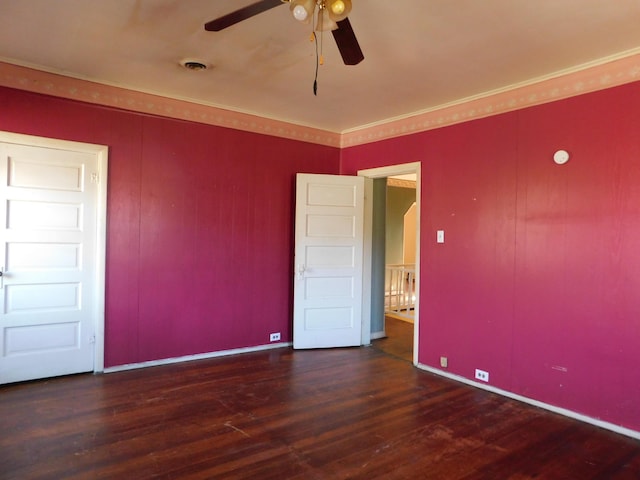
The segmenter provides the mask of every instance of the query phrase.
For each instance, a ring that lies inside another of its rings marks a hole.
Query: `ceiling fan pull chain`
[[[315,31],[313,31],[312,33],[314,40],[315,38],[316,58],[316,63],[315,76],[313,86],[313,90],[314,96],[317,96],[317,91],[318,83],[317,85],[318,73],[319,58],[318,55],[318,44],[317,37]]]

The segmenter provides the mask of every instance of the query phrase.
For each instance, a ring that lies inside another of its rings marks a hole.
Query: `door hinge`
[[[98,184],[99,182],[99,174],[97,173],[91,173],[91,182],[94,183]]]
[[[96,340],[96,338],[95,334],[92,334],[89,338],[89,344],[95,344]]]

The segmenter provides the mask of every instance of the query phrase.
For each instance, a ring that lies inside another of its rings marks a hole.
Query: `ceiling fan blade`
[[[338,29],[332,31],[335,40],[344,62],[347,65],[355,65],[361,62],[364,58],[363,54],[354,33],[348,18],[342,20],[337,22]]]
[[[262,0],[235,11],[206,23],[205,26],[205,30],[210,31],[220,31],[237,23],[280,5],[284,2],[281,0]]]

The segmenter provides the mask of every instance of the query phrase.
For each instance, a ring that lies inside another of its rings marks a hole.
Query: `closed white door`
[[[364,177],[297,174],[296,199],[294,311],[293,345],[295,349],[356,346],[361,344],[362,304]]]
[[[0,281],[0,383],[6,383],[76,373],[93,371],[97,311],[95,303],[98,284],[97,250],[98,242],[97,225],[100,172],[98,156],[93,153],[16,143],[2,142],[0,146],[0,234],[2,276]]]

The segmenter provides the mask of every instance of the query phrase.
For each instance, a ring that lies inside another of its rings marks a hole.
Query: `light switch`
[[[439,243],[443,244],[444,242],[444,230],[438,230],[437,233],[437,243]]]

